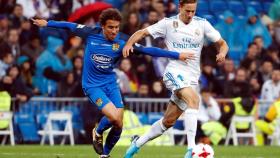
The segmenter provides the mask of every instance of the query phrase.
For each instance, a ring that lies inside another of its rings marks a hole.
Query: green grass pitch
[[[0,146],[0,158],[98,158],[98,155],[95,154],[91,146],[92,145],[88,145],[64,146],[50,146],[28,145],[17,145],[13,147],[11,146]],[[261,147],[245,146],[232,147],[232,146],[227,147],[223,146],[214,147],[215,154],[215,158],[280,158],[280,147],[272,146]],[[146,146],[140,150],[140,152],[134,158],[183,158],[185,150],[185,147],[181,146],[168,146],[170,147],[163,146],[159,147],[151,146]],[[116,147],[111,154],[111,158],[122,158],[125,151],[127,147]]]

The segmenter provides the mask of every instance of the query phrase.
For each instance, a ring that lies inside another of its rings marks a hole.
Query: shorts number
[[[179,74],[177,77],[178,78],[182,81],[184,81],[183,76]]]

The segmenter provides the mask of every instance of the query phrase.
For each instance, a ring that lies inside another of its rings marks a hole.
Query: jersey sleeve
[[[220,33],[206,20],[204,22],[204,33],[207,39],[212,42],[217,42],[221,37]]]
[[[47,27],[60,28],[69,30],[77,36],[81,37],[85,39],[89,34],[94,33],[94,28],[89,27],[85,25],[74,23],[62,21],[58,21],[50,20],[49,22],[48,20]]]
[[[78,24],[74,30],[73,33],[77,36],[81,37],[81,38],[85,39],[91,34],[96,34],[100,32],[101,30],[102,29],[98,27],[94,27],[94,28],[86,26],[87,25]]]
[[[148,27],[147,28],[148,31],[153,38],[164,37],[166,36],[167,29],[166,20],[165,18],[161,20],[155,24],[152,25]]]
[[[133,47],[137,55],[138,54],[144,54],[149,55],[155,57],[165,57],[175,59],[179,59],[179,54],[178,52],[170,51],[162,49],[155,47],[145,47],[141,45],[136,43]]]

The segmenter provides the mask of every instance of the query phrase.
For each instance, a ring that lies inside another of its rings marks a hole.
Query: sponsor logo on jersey
[[[98,64],[110,64],[111,63],[113,59],[109,56],[100,54],[93,54],[91,58],[92,60]]]
[[[120,45],[118,43],[114,43],[112,46],[112,50],[115,51],[119,50]]]
[[[182,38],[182,42],[178,43],[179,42],[172,42],[174,48],[184,48],[182,49],[189,48],[199,48],[200,46],[200,44],[194,41],[194,39],[186,37],[184,38]]]
[[[98,98],[95,102],[97,106],[101,106],[103,102],[101,98]]]
[[[198,43],[180,43],[174,42],[172,43],[174,48],[184,48],[182,49],[189,48],[199,48],[200,46],[200,44]]]
[[[177,32],[178,24],[179,26],[178,21],[173,21],[173,24],[174,32]]]

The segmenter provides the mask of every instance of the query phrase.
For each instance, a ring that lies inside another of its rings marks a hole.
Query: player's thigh
[[[121,94],[120,89],[117,83],[113,83],[111,84],[106,87],[107,89],[106,93],[109,98],[114,105],[118,108],[124,108],[124,104],[122,99],[122,95]]]
[[[199,96],[197,92],[195,91],[193,87],[185,87],[181,89],[175,91],[175,95],[180,99],[184,101],[190,108],[198,108],[199,102]]]
[[[181,110],[185,110],[189,107],[190,108],[198,108],[198,104],[199,100],[198,94],[196,89],[197,85],[191,85],[191,82],[195,79],[193,79],[188,76],[189,78],[185,77],[187,76],[184,72],[180,71],[172,70],[174,71],[166,71],[164,75],[163,80],[165,84],[167,89],[168,89],[173,92],[172,93],[171,99]]]
[[[101,110],[105,107],[104,106],[111,102],[110,99],[109,99],[104,91],[104,89],[100,87],[93,87],[95,88],[84,89],[85,95],[87,96],[89,100],[92,104],[92,105],[97,106],[99,110]]]
[[[183,112],[184,111],[180,109],[174,102],[170,101],[168,104],[167,110],[165,112],[163,120],[163,124],[168,128],[174,125],[176,121],[180,116]]]
[[[95,87],[97,88],[92,88],[85,90],[84,89],[85,93],[89,99],[92,104],[98,107],[99,110],[108,118],[110,122],[117,126],[122,127],[123,112],[123,108],[117,108],[106,94],[107,92],[106,88],[102,87]]]

